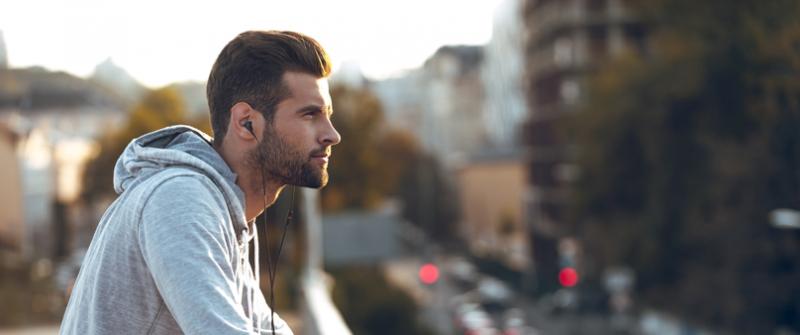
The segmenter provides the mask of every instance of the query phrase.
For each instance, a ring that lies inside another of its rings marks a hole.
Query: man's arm
[[[241,305],[241,293],[237,288],[232,260],[236,261],[236,242],[230,231],[228,213],[222,210],[226,205],[211,192],[217,192],[215,187],[210,181],[198,176],[179,176],[170,179],[155,188],[143,209],[139,235],[143,255],[162,298],[184,333],[191,334],[251,334],[251,322]]]

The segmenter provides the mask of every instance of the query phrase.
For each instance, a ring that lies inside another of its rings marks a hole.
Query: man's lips
[[[313,153],[311,155],[312,160],[321,164],[327,164],[329,160],[330,155],[330,151],[328,150],[322,150],[321,152]]]

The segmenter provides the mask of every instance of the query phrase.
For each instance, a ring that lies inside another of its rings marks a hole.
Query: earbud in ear
[[[247,120],[242,123],[242,126],[246,128],[254,138],[255,139],[258,141],[258,139],[253,129],[252,122],[253,121]]]

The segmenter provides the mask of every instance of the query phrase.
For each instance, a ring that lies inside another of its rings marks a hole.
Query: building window
[[[575,47],[573,42],[570,38],[566,37],[562,37],[555,41],[554,48],[554,60],[557,66],[564,67],[574,64],[575,60]]]
[[[553,187],[556,185],[556,181],[554,177],[552,172],[554,167],[554,163],[546,162],[536,162],[532,164],[531,171],[531,178],[532,184],[541,187]],[[533,154],[535,155],[538,153],[534,152]]]
[[[636,24],[632,24],[624,26],[624,33],[626,40],[628,40],[630,44],[632,44],[640,54],[644,54],[647,52],[646,45],[646,33],[645,29],[642,25]]]
[[[601,13],[605,11],[607,1],[605,0],[588,0],[587,3],[587,8],[589,13]]]
[[[603,26],[596,26],[589,29],[589,36],[590,58],[593,60],[602,60],[606,56],[607,50],[608,36],[607,27]]]
[[[557,136],[555,125],[551,120],[540,120],[531,123],[529,127],[530,144],[537,147],[546,147],[555,145],[559,142]],[[540,153],[535,153],[536,155]]]
[[[536,79],[532,88],[535,96],[535,101],[537,106],[549,106],[559,102],[560,94],[560,88],[561,78],[557,75],[551,75]]]
[[[551,202],[544,202],[540,204],[540,208],[542,216],[547,219],[554,222],[563,222],[563,209],[561,205],[557,203]]]
[[[576,80],[566,80],[561,83],[560,92],[561,99],[565,104],[570,105],[574,105],[578,103],[580,98],[580,86]]]

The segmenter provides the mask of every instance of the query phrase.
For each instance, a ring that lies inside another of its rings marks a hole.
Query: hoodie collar
[[[249,241],[255,229],[250,229],[244,214],[245,194],[236,183],[237,176],[212,146],[212,137],[193,127],[184,125],[177,125],[168,127],[140,136],[129,143],[116,163],[114,174],[114,186],[117,193],[121,193],[167,167],[187,167],[199,171],[211,179],[220,189],[224,195],[237,229],[237,234],[244,234],[239,236]]]

